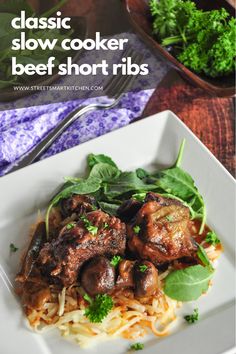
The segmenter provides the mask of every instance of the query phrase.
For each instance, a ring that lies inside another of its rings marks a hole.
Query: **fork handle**
[[[95,104],[91,104],[89,105],[80,107],[73,111],[65,118],[58,124],[58,126],[49,133],[34,149],[15,165],[13,167],[9,172],[12,172],[24,167],[30,164],[36,160],[57,138],[61,135],[63,131],[67,129],[76,119],[80,117],[84,114],[92,110],[100,109],[99,105]]]

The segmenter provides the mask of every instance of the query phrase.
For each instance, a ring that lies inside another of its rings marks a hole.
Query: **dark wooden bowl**
[[[179,61],[157,42],[152,33],[152,20],[148,5],[149,0],[123,0],[124,5],[131,23],[136,31],[157,56],[164,58],[166,60],[186,78],[189,81],[202,88],[211,94],[221,97],[230,97],[235,96],[235,78],[234,74],[219,78],[210,78],[204,75],[197,74],[187,68],[182,64]],[[225,0],[206,1],[204,0],[194,0],[198,8],[205,10],[222,8],[223,7],[234,17],[234,8]]]
[[[48,86],[56,81],[63,76],[58,75],[58,71],[56,67],[52,75],[38,76],[36,75],[32,77],[26,82],[20,86],[28,86],[26,85],[35,86]],[[74,30],[72,38],[78,38],[83,40],[88,37],[88,29],[87,22],[85,17],[71,17],[71,26]],[[32,94],[37,90],[27,91],[15,91],[12,86],[8,88],[0,89],[0,102],[6,102],[13,101],[19,98],[27,96]],[[55,1],[49,0],[46,2],[34,1],[30,1],[38,13],[42,13],[48,9],[55,5]],[[76,62],[79,58],[81,54],[82,50],[78,51],[73,51],[72,56],[73,62]],[[65,61],[64,59],[62,63]]]

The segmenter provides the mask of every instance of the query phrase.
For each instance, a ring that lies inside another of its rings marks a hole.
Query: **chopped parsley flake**
[[[75,227],[75,224],[74,223],[70,223],[66,225],[66,229],[69,230]]]
[[[144,348],[144,344],[142,343],[136,342],[138,343],[135,343],[130,346],[130,350],[136,351],[141,350],[145,349]]]
[[[167,215],[166,218],[167,221],[172,222],[173,220],[173,216],[171,215]]]
[[[10,252],[15,252],[20,248],[17,247],[12,243],[10,245]]]
[[[185,316],[184,318],[188,323],[192,324],[198,321],[199,319],[199,313],[197,308],[195,308],[193,312],[193,314]]]
[[[110,264],[114,266],[114,267],[118,266],[118,265],[122,258],[118,255],[119,256],[113,256],[113,257],[110,262]]]
[[[141,272],[144,272],[149,268],[145,265],[141,265],[140,264],[139,269]]]
[[[113,306],[113,302],[112,297],[106,294],[98,294],[94,299],[90,298],[87,294],[84,297],[85,300],[89,302],[89,306],[85,309],[85,316],[91,321],[89,322],[97,323],[101,323],[111,310]]]
[[[85,216],[82,216],[79,218],[83,221],[85,226],[87,230],[88,231],[94,236],[96,235],[98,231],[98,227],[93,225],[92,224]]]
[[[205,241],[208,243],[213,245],[214,246],[220,243],[220,239],[219,239],[214,231],[211,231],[207,233]]]
[[[140,231],[140,226],[137,225],[133,227],[133,230],[137,235]]]
[[[109,224],[105,222],[103,227],[104,229],[108,229],[109,228]]]

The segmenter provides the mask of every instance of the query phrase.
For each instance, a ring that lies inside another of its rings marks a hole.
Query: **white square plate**
[[[181,354],[219,354],[227,352],[235,353],[234,340],[235,329],[234,324],[234,293],[235,283],[234,276],[235,228],[235,181],[225,169],[207,149],[177,117],[172,112],[166,111],[121,129],[83,144],[79,146],[1,178],[0,185],[1,206],[0,213],[0,352],[4,354],[16,354],[20,352],[26,354],[63,354],[86,353],[119,354],[126,353],[130,343],[124,340],[112,341],[100,344],[91,349],[83,350],[74,344],[64,340],[56,333],[52,333],[44,335],[35,334],[29,330],[18,300],[13,294],[11,284],[18,269],[20,256],[27,243],[27,235],[30,224],[34,222],[38,210],[43,209],[62,181],[63,176],[75,176],[84,172],[86,164],[86,156],[90,153],[103,153],[111,156],[122,170],[131,170],[141,166],[146,167],[150,166],[154,163],[169,166],[174,162],[182,139],[186,138],[186,146],[182,165],[193,177],[206,202],[208,213],[208,223],[217,233],[220,237],[224,246],[224,252],[220,259],[211,290],[197,302],[184,305],[184,313],[190,313],[196,305],[200,310],[201,320],[192,326],[181,322],[177,331],[168,337],[160,340],[153,337],[147,339],[142,353]],[[9,245],[12,241],[20,250],[10,256]]]

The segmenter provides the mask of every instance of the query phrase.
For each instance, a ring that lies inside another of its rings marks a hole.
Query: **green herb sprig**
[[[84,298],[88,303],[89,301],[89,305],[85,310],[85,315],[90,321],[91,322],[96,323],[100,323],[102,322],[104,318],[106,318],[108,314],[111,310],[113,306],[113,302],[112,297],[106,294],[99,294],[93,299],[86,294]]]
[[[145,265],[139,265],[139,270],[143,273],[149,268]]]
[[[197,308],[195,308],[193,312],[194,313],[190,315],[186,315],[184,318],[188,323],[192,324],[198,321],[199,319],[199,312]]]
[[[130,346],[129,350],[133,351],[137,351],[145,349],[144,348],[144,344],[139,342],[138,342],[136,343],[135,343],[131,345]]]
[[[221,243],[220,239],[218,237],[214,231],[209,231],[206,236],[205,241],[206,242],[214,246],[216,246],[216,245]]]
[[[88,232],[89,232],[94,236],[96,235],[98,231],[98,227],[93,225],[85,216],[81,216],[80,218],[83,222]]]
[[[9,247],[10,247],[10,252],[14,253],[20,248],[16,247],[12,242]]]
[[[235,49],[236,27],[236,19],[230,16],[228,12],[223,8],[217,10],[205,11],[199,10],[193,1],[185,0],[150,0],[150,11],[153,18],[153,32],[159,42],[165,47],[173,46],[174,50],[174,54],[184,65],[197,73],[203,73],[211,77],[220,77],[234,72],[235,68]]]
[[[113,256],[113,257],[110,262],[111,265],[115,267],[117,267],[120,262],[122,259],[122,257],[118,255],[117,256]]]

